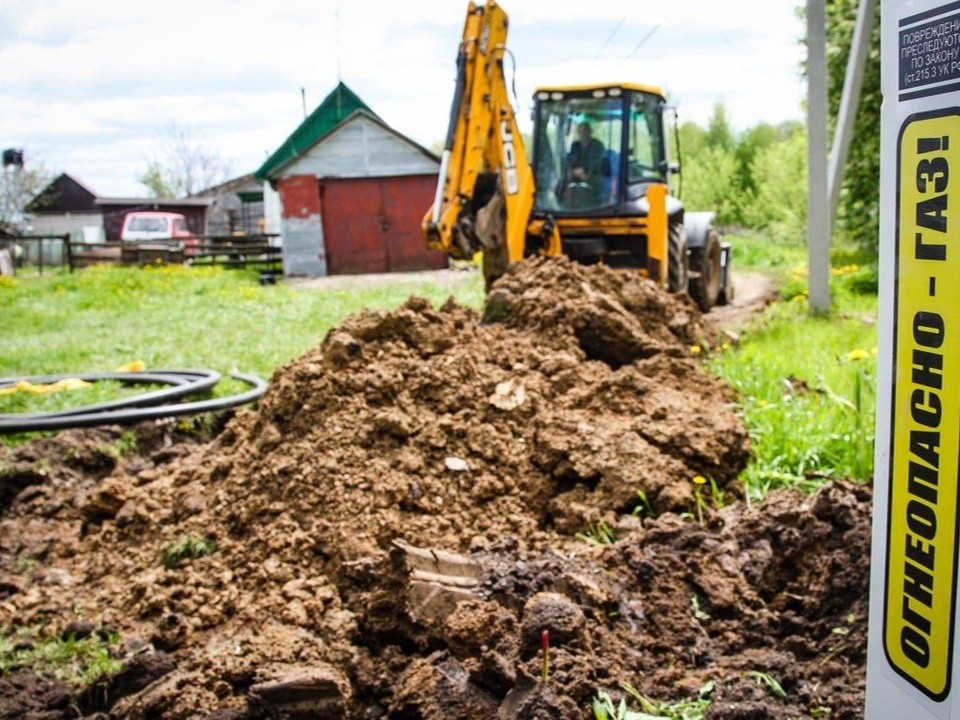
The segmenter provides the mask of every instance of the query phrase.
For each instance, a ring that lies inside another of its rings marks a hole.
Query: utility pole
[[[831,233],[827,170],[828,145],[827,136],[827,86],[825,24],[825,0],[807,0],[807,37],[808,57],[807,64],[808,86],[808,227],[807,231],[809,308],[812,313],[827,313],[830,308],[830,256]]]
[[[846,71],[844,86],[829,161],[830,226],[834,226],[842,183],[844,169],[848,160],[861,93],[866,62],[870,49],[872,28],[877,4],[877,0],[860,0]]]

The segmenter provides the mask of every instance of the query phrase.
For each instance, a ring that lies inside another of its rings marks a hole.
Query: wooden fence
[[[272,243],[279,236],[274,234],[243,236],[199,236],[194,244],[178,239],[116,242],[99,244],[77,243],[68,243],[69,249],[68,253],[70,270],[98,263],[109,263],[140,266],[159,262],[203,266],[217,265],[229,268],[260,267],[266,272],[279,273],[281,269],[282,248]]]
[[[15,269],[36,265],[40,274],[43,275],[45,267],[56,266],[72,268],[70,235],[25,235],[0,237],[0,249],[10,250]],[[19,245],[19,253],[15,247]]]

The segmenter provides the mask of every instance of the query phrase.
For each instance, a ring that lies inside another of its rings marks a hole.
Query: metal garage
[[[318,275],[446,268],[446,255],[425,248],[420,231],[420,221],[432,202],[439,170],[438,157],[390,127],[342,82],[255,173],[279,190],[285,273],[289,275]]]

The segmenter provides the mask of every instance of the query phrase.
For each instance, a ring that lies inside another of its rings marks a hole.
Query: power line
[[[625,17],[618,22],[599,49],[593,61],[599,60],[603,52],[615,36],[625,21]]]
[[[650,38],[661,26],[661,24],[657,24],[642,38],[629,54],[624,57],[624,60],[628,60],[636,54]]]

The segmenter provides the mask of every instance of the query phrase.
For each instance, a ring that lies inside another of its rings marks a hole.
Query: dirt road
[[[713,308],[708,316],[713,321],[723,327],[731,329],[741,326],[755,314],[763,310],[773,298],[776,292],[776,282],[770,276],[753,272],[734,272],[733,277],[735,296],[732,302],[725,306]]]

